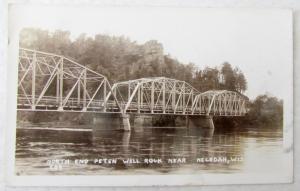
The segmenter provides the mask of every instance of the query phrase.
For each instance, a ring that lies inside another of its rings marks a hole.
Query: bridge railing
[[[44,96],[44,97],[36,106],[35,104],[35,108],[32,108],[32,104],[27,101],[32,97],[27,95],[27,98],[24,94],[22,95],[18,95],[18,99],[17,103],[19,111],[20,110],[59,110],[60,104],[60,103],[57,97],[51,96]],[[93,100],[87,99],[86,101],[90,102],[89,108],[85,111],[93,111],[102,112],[105,108],[107,112],[119,112],[119,110],[118,106],[115,102],[110,100],[106,102],[106,106],[104,109],[104,99],[100,100]],[[81,111],[84,106],[84,102],[75,98],[69,98],[62,109],[62,111]],[[36,99],[38,98],[36,95]]]

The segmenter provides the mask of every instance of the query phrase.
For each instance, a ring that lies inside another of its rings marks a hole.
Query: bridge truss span
[[[165,77],[155,77],[143,78],[126,81],[118,82],[111,86],[106,77],[64,56],[34,50],[19,48],[17,110],[48,111],[61,111],[115,113],[156,114],[181,115],[231,116],[242,116],[246,114],[246,109],[248,98],[237,92],[225,90],[212,90],[201,93],[187,82]]]
[[[196,96],[195,100],[192,107],[192,114],[206,115],[219,116],[244,116],[247,112],[246,106],[248,101],[247,97],[237,92],[224,90],[210,90],[212,91],[207,91]]]
[[[44,52],[21,48],[19,49],[18,92],[18,100],[17,102],[19,110],[43,110],[66,111],[83,111],[106,112],[120,112],[121,110],[114,94],[108,95],[111,91],[111,87],[106,77],[70,59],[63,56]]]
[[[140,113],[163,114],[187,114],[191,113],[191,107],[193,102],[195,98],[200,92],[184,81],[177,80],[164,77],[152,77],[148,78],[144,78],[115,83],[112,88],[116,95],[121,95],[118,99],[121,104],[124,113]]]

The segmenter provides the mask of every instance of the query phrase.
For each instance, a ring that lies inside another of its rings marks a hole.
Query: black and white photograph
[[[64,179],[75,180],[69,185],[80,185],[84,178],[84,185],[106,185],[108,179],[123,178],[115,185],[194,185],[276,183],[290,183],[293,176],[292,144],[293,130],[293,63],[292,12],[288,10],[248,9],[219,9],[176,7],[139,7],[39,5],[9,5],[9,48],[10,90],[11,110],[9,132],[13,140],[12,155],[8,160],[12,169],[10,181],[21,185],[31,182],[36,185],[56,184]],[[41,181],[49,176],[49,181]]]

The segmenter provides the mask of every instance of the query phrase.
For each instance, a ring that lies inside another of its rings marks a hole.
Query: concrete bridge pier
[[[127,114],[100,114],[94,116],[93,121],[94,126],[93,127],[93,131],[102,130],[117,130],[130,131],[131,129],[131,128],[129,120],[129,115]]]
[[[195,127],[207,129],[214,129],[214,125],[213,118],[212,116],[207,116],[203,117],[197,116],[189,116],[187,122],[187,126],[190,127]]]
[[[213,136],[214,132],[214,126],[213,117],[211,116],[188,116],[187,122],[188,132],[193,135],[198,134],[196,135],[200,135],[203,137],[211,138]]]
[[[152,115],[148,115],[138,114],[137,115],[133,115],[132,118],[132,125],[135,131],[143,131],[143,128],[146,127],[151,127],[153,124],[153,119]]]
[[[120,123],[120,128],[125,131],[130,131],[131,129],[130,120],[130,116],[127,114],[121,114]]]
[[[142,131],[146,127],[152,127],[153,125],[153,120],[154,120],[152,115],[142,114],[136,114],[132,115],[128,114],[97,114],[99,115],[95,115],[93,121],[94,125],[93,130],[116,130],[131,131],[131,130],[133,126],[134,131]],[[186,126],[189,128],[199,128],[204,130],[206,129],[210,130],[214,130],[213,116],[186,116]],[[181,119],[180,121],[184,123],[185,120]]]

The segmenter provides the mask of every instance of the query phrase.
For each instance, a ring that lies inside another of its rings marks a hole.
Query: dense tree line
[[[220,67],[206,67],[201,69],[192,63],[184,64],[171,56],[164,53],[162,44],[154,40],[149,41],[143,44],[139,44],[123,36],[119,37],[99,34],[92,37],[87,37],[84,33],[74,40],[71,39],[70,32],[58,30],[53,32],[39,29],[27,28],[20,32],[20,47],[33,49],[63,55],[72,59],[83,65],[104,75],[113,83],[119,81],[148,77],[163,76],[185,81],[189,83],[201,92],[209,90],[220,90],[224,89],[244,93],[247,89],[247,81],[242,71],[237,67],[233,67],[227,62],[221,63]],[[257,97],[254,101],[250,103],[250,109],[247,120],[250,122],[269,123],[278,122],[282,123],[283,109],[283,105],[282,101],[270,96],[263,95]]]
[[[249,116],[247,119],[250,124],[265,124],[278,125],[282,127],[283,123],[283,101],[278,99],[275,97],[267,95],[258,95],[254,101],[250,103],[250,107],[248,115]]]
[[[20,46],[26,48],[49,52],[59,54],[73,59],[79,63],[84,65],[106,76],[113,83],[117,81],[135,79],[145,77],[163,76],[185,81],[189,83],[197,89],[203,91],[214,89],[224,89],[241,92],[247,91],[247,82],[243,73],[237,67],[233,68],[229,63],[223,63],[220,67],[216,68],[207,67],[203,69],[198,68],[192,63],[184,64],[171,56],[164,54],[162,44],[156,41],[152,40],[142,44],[138,44],[123,36],[119,37],[99,34],[92,38],[83,34],[71,41],[70,32],[57,30],[52,32],[45,30],[28,28],[23,30],[20,35]]]

